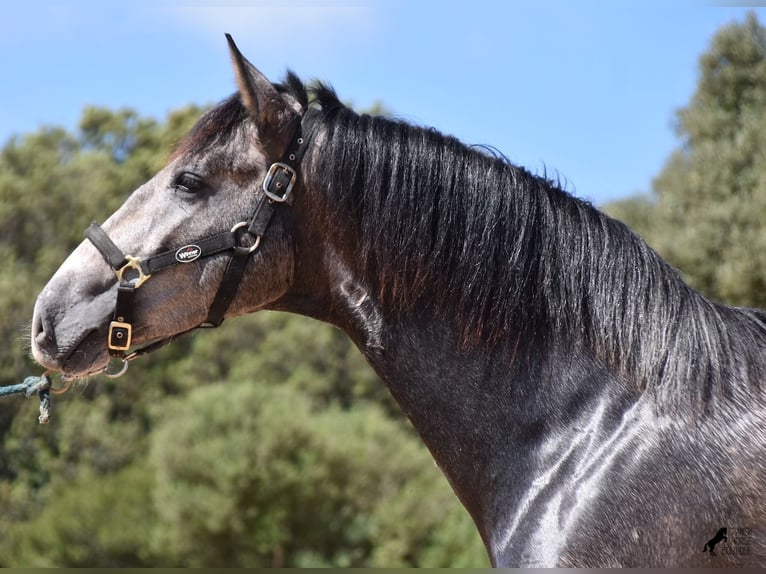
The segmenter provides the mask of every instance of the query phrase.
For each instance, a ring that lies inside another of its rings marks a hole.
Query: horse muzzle
[[[56,289],[52,280],[40,294],[35,304],[31,332],[31,349],[33,358],[45,368],[73,376],[85,376],[102,368],[108,362],[108,355],[103,343],[109,318],[112,293],[108,291],[94,297],[75,298],[70,290]]]

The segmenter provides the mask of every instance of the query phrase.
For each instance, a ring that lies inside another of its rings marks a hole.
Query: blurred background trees
[[[37,401],[14,398],[0,401],[0,566],[209,566],[487,566],[486,554],[471,522],[418,437],[383,386],[345,336],[333,328],[305,318],[272,312],[228,321],[223,328],[188,336],[132,365],[127,376],[116,381],[96,378],[55,401],[52,423],[41,427],[36,422]],[[766,186],[766,32],[753,16],[721,29],[700,61],[698,86],[688,105],[675,114],[679,145],[647,193],[608,204],[604,210],[629,224],[704,293],[728,303],[766,307],[766,237],[763,220]],[[0,323],[0,385],[12,384],[39,370],[28,358],[27,332],[35,296],[68,253],[82,240],[82,232],[91,220],[102,220],[162,166],[171,148],[196,121],[203,109],[192,106],[172,112],[162,121],[142,117],[133,111],[86,108],[76,132],[50,127],[9,140],[0,153]]]
[[[766,32],[752,13],[743,23],[733,23],[720,30],[713,39],[709,50],[700,58],[698,86],[689,103],[676,113],[674,126],[680,143],[655,179],[650,193],[615,202],[605,208],[607,212],[622,220],[644,237],[660,254],[679,269],[691,284],[714,299],[732,304],[766,308],[766,237],[764,219],[766,212]]]

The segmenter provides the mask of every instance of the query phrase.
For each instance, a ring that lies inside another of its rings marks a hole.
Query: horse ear
[[[230,34],[226,34],[235,73],[235,77],[242,103],[256,121],[259,128],[267,127],[269,120],[274,118],[277,113],[283,109],[285,105],[278,92],[267,78],[245,58],[239,50]]]

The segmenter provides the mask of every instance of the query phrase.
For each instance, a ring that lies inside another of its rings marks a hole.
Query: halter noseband
[[[230,230],[142,259],[124,254],[113,242],[99,224],[92,222],[84,234],[98,250],[116,274],[118,281],[118,290],[114,313],[108,329],[107,345],[110,356],[124,361],[120,372],[110,373],[107,365],[102,372],[108,376],[117,377],[124,373],[130,360],[154,350],[170,342],[176,335],[151,344],[133,353],[127,354],[132,344],[133,314],[135,291],[156,272],[181,264],[188,264],[203,258],[229,251],[231,255],[222,279],[205,321],[196,327],[218,327],[223,321],[224,316],[235,296],[251,254],[258,249],[277,206],[287,201],[298,179],[299,165],[308,147],[314,121],[310,113],[305,113],[287,149],[279,161],[272,163],[266,174],[250,220],[237,223]],[[241,245],[240,237],[247,234],[255,239],[250,245]]]

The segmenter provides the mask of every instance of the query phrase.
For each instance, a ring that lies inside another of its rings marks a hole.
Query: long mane
[[[734,394],[743,380],[758,381],[766,374],[760,355],[766,340],[764,316],[756,311],[739,310],[715,304],[685,284],[679,274],[628,228],[559,188],[558,184],[436,131],[385,118],[357,114],[341,103],[332,89],[320,84],[314,91],[326,133],[316,166],[327,219],[350,227],[359,261],[364,261],[383,300],[396,311],[418,306],[453,317],[464,344],[505,344],[516,350],[588,349],[611,370],[636,382],[641,389],[654,386],[670,393],[681,384],[705,405],[715,393]]]
[[[306,107],[309,93],[318,109],[322,152],[310,157],[312,214],[325,219],[325,228],[353,250],[372,286],[392,313],[418,309],[453,318],[462,345],[503,345],[516,356],[586,353],[636,389],[652,389],[675,400],[687,396],[688,404],[709,406],[712,397],[725,396],[744,404],[753,398],[751,386],[766,378],[766,366],[761,356],[766,348],[766,315],[759,311],[726,307],[710,301],[687,285],[678,273],[629,228],[562,190],[556,183],[437,131],[378,116],[360,115],[341,103],[334,91],[321,83],[309,90],[291,73],[280,87]],[[202,149],[228,137],[247,116],[236,95],[206,114],[179,150]]]

